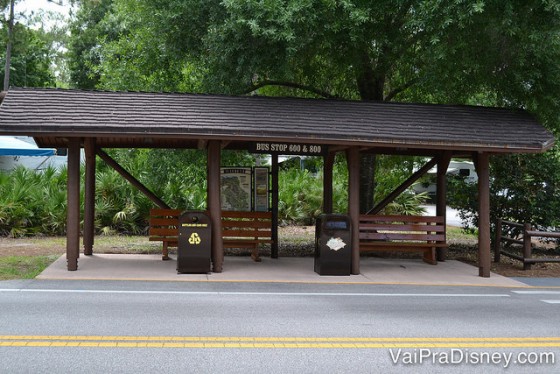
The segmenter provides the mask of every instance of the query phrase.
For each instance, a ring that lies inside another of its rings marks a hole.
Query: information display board
[[[228,167],[226,168],[221,168],[221,200],[222,210],[229,211],[251,211],[252,207],[251,203],[252,185],[252,168],[248,167]]]
[[[266,167],[254,167],[254,191],[255,195],[254,200],[254,210],[261,212],[267,212],[269,209],[269,169]]]

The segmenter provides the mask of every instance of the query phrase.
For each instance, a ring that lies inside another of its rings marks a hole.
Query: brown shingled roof
[[[160,93],[88,91],[52,89],[30,89],[14,88],[8,92],[0,108],[0,134],[13,134],[34,136],[41,145],[63,146],[65,136],[97,136],[99,146],[146,146],[156,138],[158,146],[176,146],[200,139],[220,139],[232,141],[253,141],[257,140],[305,142],[324,144],[360,145],[366,147],[403,147],[417,149],[437,149],[504,152],[540,152],[552,147],[555,138],[525,111],[469,106],[384,103],[307,99]]]

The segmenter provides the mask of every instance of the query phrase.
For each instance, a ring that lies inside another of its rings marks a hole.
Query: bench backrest
[[[262,238],[271,238],[272,212],[252,212],[222,211],[222,225],[223,237]],[[149,237],[178,237],[178,220],[182,211],[175,209],[152,209],[150,212],[149,229]]]
[[[418,241],[427,242],[425,241],[446,242],[446,230],[443,217],[437,216],[378,216],[360,215],[359,232],[360,241],[409,241],[413,242]]]
[[[181,210],[173,209],[150,209],[149,230],[149,237],[158,237],[162,238],[171,237],[178,237],[178,219],[181,213]]]
[[[263,238],[270,239],[272,235],[271,226],[272,228],[272,216],[271,212],[244,212],[222,211],[222,223],[223,237],[228,238]]]

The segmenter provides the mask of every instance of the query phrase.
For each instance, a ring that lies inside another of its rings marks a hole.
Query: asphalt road
[[[427,373],[472,372],[525,372],[559,372],[560,365],[560,288],[511,289],[490,287],[447,287],[372,285],[333,285],[266,283],[206,283],[75,281],[34,281],[0,281],[0,373],[92,373],[107,372],[130,373],[378,373],[423,372]]]

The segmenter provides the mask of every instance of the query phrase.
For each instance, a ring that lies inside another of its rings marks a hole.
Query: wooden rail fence
[[[529,270],[534,263],[555,262],[560,262],[560,258],[547,257],[533,258],[532,253],[532,238],[545,238],[560,239],[560,232],[548,232],[533,230],[531,224],[527,223],[523,224],[500,219],[496,221],[496,230],[494,246],[494,261],[499,262],[502,254],[506,256],[522,262],[524,270]],[[503,241],[509,245],[520,245],[522,249],[521,255],[506,251],[502,247]],[[511,228],[517,228],[520,232],[519,236],[513,237],[504,235],[504,226]]]

